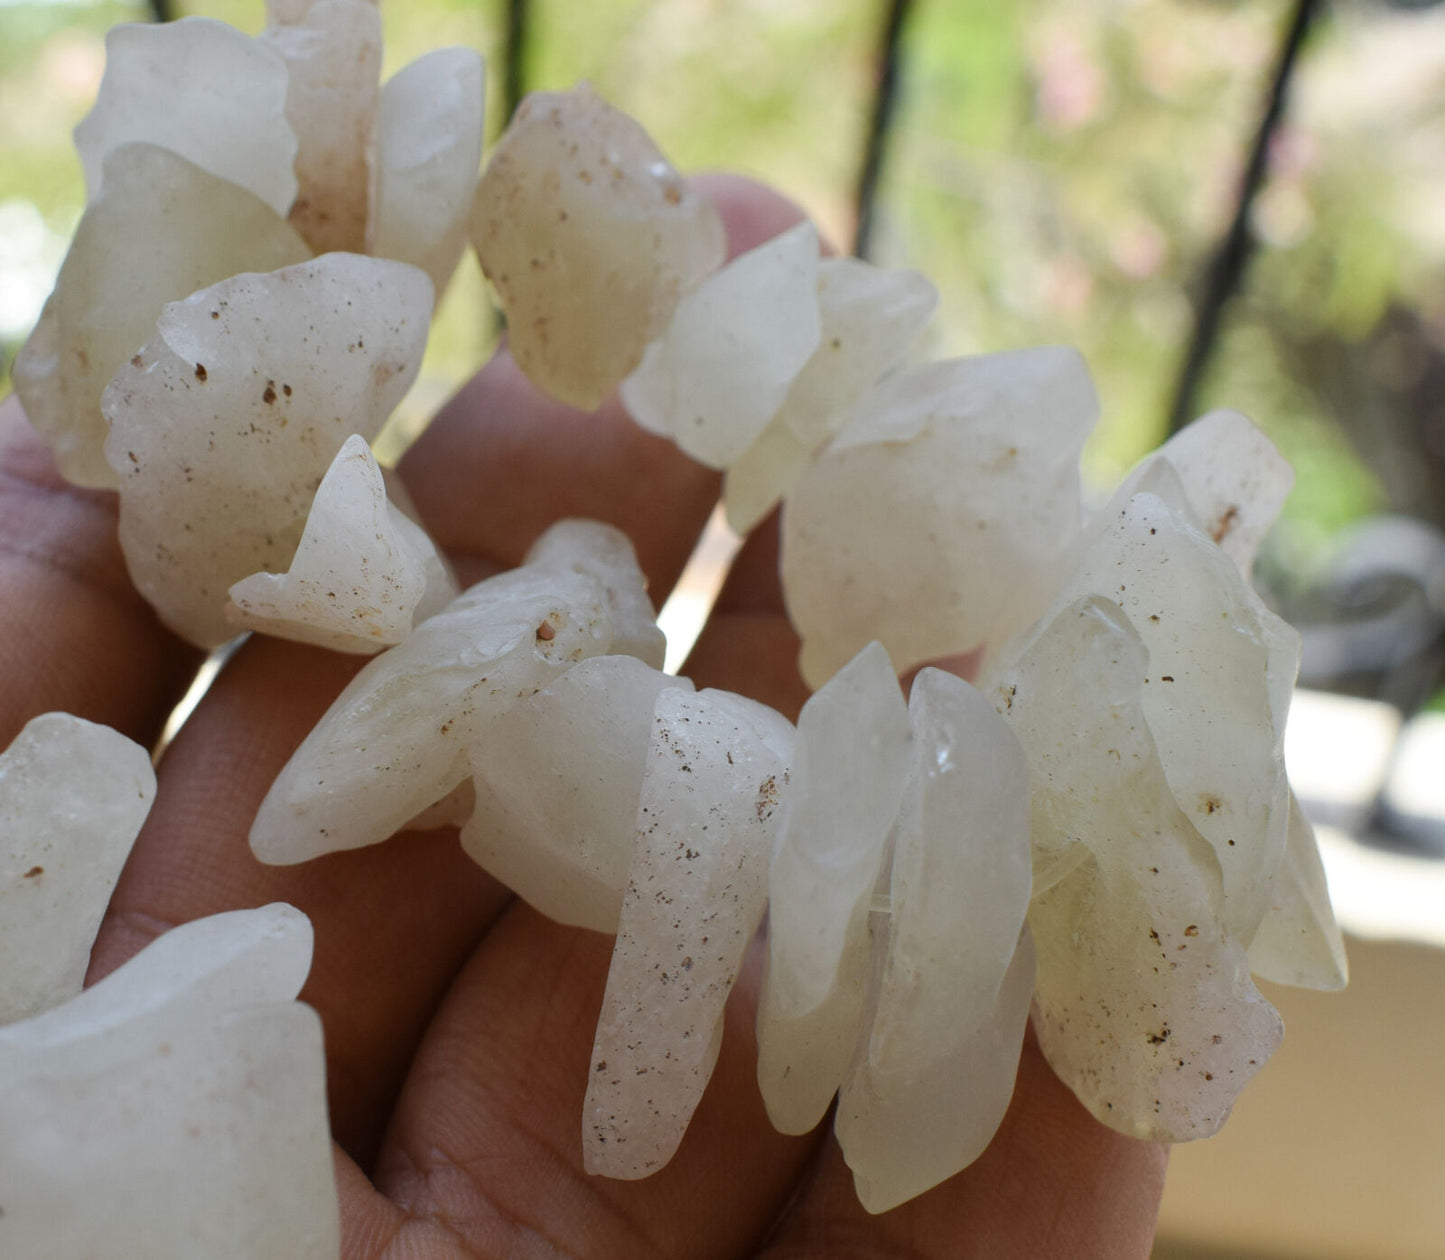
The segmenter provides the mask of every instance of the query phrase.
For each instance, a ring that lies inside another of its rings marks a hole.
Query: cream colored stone
[[[432,51],[400,70],[382,86],[376,124],[376,196],[372,227],[371,253],[417,265],[429,274],[439,301],[465,248],[469,214],[478,181],[483,134],[484,64],[479,54],[465,47]]]
[[[0,1025],[27,1018],[67,1000],[81,990],[94,939],[120,873],[154,798],[156,783],[147,751],[115,731],[60,712],[33,718],[0,757]]]
[[[1079,451],[1096,418],[1097,404],[1085,364],[1072,349],[1046,348],[937,363],[904,370],[884,379],[859,402],[848,425],[801,478],[784,511],[781,568],[788,613],[803,642],[799,668],[810,685],[818,687],[866,643],[877,638],[900,669],[1002,642],[1029,625],[1045,609],[1065,574],[1081,525]]]
[[[723,1008],[767,901],[767,865],[776,826],[775,810],[785,785],[792,730],[783,718],[739,696],[668,688],[658,698],[637,819],[638,834],[593,1051],[583,1118],[583,1160],[588,1171],[631,1180],[651,1175],[672,1159],[711,1074],[721,1042]]]
[[[173,151],[212,174],[244,188],[284,216],[289,210],[298,190],[293,166],[298,142],[286,118],[287,73],[284,61],[263,43],[209,17],[187,17],[167,24],[118,24],[106,34],[106,70],[93,108],[75,129],[75,141],[85,172],[89,200],[102,192],[104,161],[112,150],[130,141],[146,142]]]
[[[381,471],[365,439],[353,434],[342,446],[316,493],[300,543],[286,574],[256,573],[232,586],[226,614],[236,626],[345,652],[371,654],[403,640],[415,624],[445,607],[459,592],[449,568],[424,530],[389,502]]]
[[[757,1020],[759,1086],[772,1124],[784,1133],[807,1133],[821,1120],[846,1073],[860,1035],[870,966],[868,911],[902,795],[908,766],[910,737],[907,709],[887,653],[876,643],[870,645],[808,700],[798,719],[796,750],[769,876],[768,956]]]
[[[119,372],[102,397],[102,410],[110,425],[105,457],[121,478],[120,539],[132,580],[168,625],[199,646],[218,646],[236,633],[224,613],[228,587],[255,572],[283,570],[292,559],[317,487],[349,434],[373,438],[419,371],[432,305],[431,286],[424,273],[405,264],[347,254],[333,254],[276,272],[236,276],[165,307],[152,340]]]
[[[270,271],[307,259],[307,246],[275,211],[244,189],[209,174],[177,154],[150,144],[127,142],[104,157],[104,186],[83,215],[52,293],[31,336],[15,357],[12,380],[29,419],[49,442],[59,470],[70,482],[90,487],[115,488],[119,478],[103,457],[107,427],[100,409],[101,392],[117,370],[151,338],[164,305],[241,271]]]
[[[372,0],[316,0],[299,13],[287,4],[270,6],[269,22],[259,41],[280,56],[287,69],[286,118],[299,143],[295,161],[297,188],[289,219],[317,254],[335,251],[368,252],[370,207],[373,199],[373,134],[376,120],[382,50],[381,18]]]
[[[639,362],[648,343],[662,333],[678,301],[724,260],[726,238],[715,208],[686,184],[639,125],[583,85],[568,93],[533,93],[522,102],[493,153],[478,188],[471,215],[471,239],[508,319],[510,349],[521,369],[546,392],[579,408],[594,409]]]
[[[475,809],[460,836],[464,850],[487,871],[552,920],[615,935],[632,857],[645,761],[658,697],[665,688],[694,689],[688,680],[666,675],[630,655],[610,655],[584,660],[530,699],[523,700],[479,731],[468,752],[476,799]]]

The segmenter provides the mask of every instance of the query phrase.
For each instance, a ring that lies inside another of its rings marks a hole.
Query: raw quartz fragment
[[[254,853],[263,863],[288,864],[383,841],[469,778],[467,751],[488,723],[550,684],[579,661],[619,650],[616,630],[646,600],[643,577],[632,559],[631,590],[624,590],[614,556],[631,548],[622,534],[602,524],[566,521],[539,538],[522,566],[473,586],[394,647],[378,655],[359,672],[289,760],[262,803],[249,838]]]
[[[60,712],[33,718],[0,758],[0,985],[0,1025],[27,1018],[65,1001],[81,990],[95,936],[121,870],[153,800],[156,786],[149,756],[139,745],[110,729]]]
[[[1029,767],[1018,741],[979,692],[953,675],[925,668],[914,682],[909,708],[913,736],[908,776],[893,836],[887,914],[878,925],[883,937],[864,1022],[867,1031],[839,1097],[835,1129],[862,1205],[871,1212],[884,1212],[936,1185],[973,1162],[987,1148],[1009,1105],[1033,987],[1034,961],[1024,924],[1030,893]]]
[[[1243,945],[1226,928],[1226,886],[1216,852],[1175,802],[1140,698],[1153,667],[1139,636],[1117,604],[1091,596],[1053,614],[997,689],[997,704],[1027,752],[1032,776],[1034,850],[1057,858],[1036,884],[1029,919],[1038,954],[1035,1024],[1043,1050],[1053,1068],[1098,1120],[1122,1133],[1177,1142],[1211,1135],[1223,1123],[1237,1094],[1272,1053],[1283,1033],[1279,1017],[1251,983]]]
[[[271,271],[309,258],[305,243],[275,210],[246,190],[210,174],[178,154],[151,144],[126,142],[105,155],[103,185],[81,219],[53,291],[35,329],[15,359],[12,378],[29,419],[48,440],[61,473],[74,484],[114,489],[119,479],[103,455],[107,429],[100,407],[102,390],[116,372],[153,334],[164,305],[241,271]]]
[[[721,219],[710,202],[691,190],[636,121],[604,102],[585,83],[569,93],[533,93],[522,102],[493,153],[477,189],[471,216],[471,240],[507,317],[511,352],[521,369],[546,392],[571,405],[589,410],[598,406],[639,361],[648,343],[661,334],[677,303],[724,260],[726,245]]]
[[[335,251],[366,252],[368,244],[368,221],[372,197],[372,149],[382,52],[381,18],[372,0],[318,0],[303,7],[284,1],[268,5],[268,24],[259,41],[283,59],[287,73],[286,118],[299,143],[295,161],[297,192],[290,210],[290,220],[317,254]]]
[[[1342,937],[1332,909],[1327,883],[1312,825],[1292,792],[1289,803],[1289,827],[1284,854],[1270,881],[1270,903],[1248,949],[1249,967],[1253,975],[1277,983],[1320,990],[1339,990],[1348,982],[1348,966]]]
[[[795,753],[769,876],[768,954],[757,1020],[759,1086],[771,1121],[782,1133],[810,1132],[822,1118],[845,1075],[859,1037],[869,973],[868,913],[908,771],[910,734],[907,709],[887,653],[874,642],[812,696],[799,714]]]
[[[75,129],[75,142],[85,173],[89,201],[102,192],[105,159],[116,147],[131,141],[147,142],[175,152],[213,175],[247,190],[284,217],[298,192],[294,165],[298,142],[286,116],[288,77],[285,61],[267,46],[222,22],[206,17],[186,17],[170,23],[117,25],[106,36],[106,67],[94,107]]]
[[[690,456],[709,467],[725,468],[736,462],[762,433],[783,404],[796,378],[819,346],[822,330],[817,291],[819,242],[815,228],[805,221],[733,260],[681,300],[661,337],[648,346],[635,372],[622,383],[621,397],[632,418],[646,430],[671,438]]]
[[[884,373],[897,365],[937,305],[937,292],[926,278],[916,271],[882,269],[852,258],[823,258],[817,264],[817,296],[821,326],[819,344],[790,387],[781,408],[751,446],[729,467],[723,495],[730,525],[740,534],[748,532],[778,501],[788,495],[816,454],[846,422],[853,403]]]
[[[1113,513],[1056,599],[1056,610],[1090,594],[1107,597],[1123,611],[1148,656],[1140,704],[1177,805],[1214,849],[1223,874],[1225,920],[1231,933],[1248,946],[1267,907],[1271,877],[1283,855],[1288,824],[1288,788],[1282,756],[1286,713],[1275,703],[1270,674],[1282,675],[1286,697],[1298,664],[1298,638],[1265,608],[1234,562],[1194,523],[1176,472],[1168,460],[1158,460],[1146,471],[1137,491]]]
[[[468,751],[476,807],[460,836],[463,849],[488,872],[553,921],[616,934],[636,833],[640,790],[656,704],[663,689],[693,690],[689,680],[667,675],[632,656],[610,655],[582,661],[533,697],[521,701],[480,730]]]
[[[428,53],[397,72],[382,88],[376,120],[375,149],[376,193],[371,231],[371,253],[410,263],[428,272],[439,300],[465,248],[468,218],[477,184],[483,137],[484,67],[481,56],[471,49],[451,48]]]
[[[231,587],[227,616],[237,626],[345,652],[370,654],[401,641],[417,623],[448,605],[458,592],[453,576],[426,532],[389,501],[381,471],[365,439],[353,434],[342,446],[317,491],[300,544],[286,574],[256,573]]]
[[[110,426],[105,457],[120,477],[120,541],[133,582],[169,626],[198,646],[215,647],[236,633],[225,614],[226,592],[236,582],[258,571],[283,571],[297,549],[314,493],[348,435],[372,439],[419,371],[432,305],[432,288],[424,273],[406,264],[348,254],[331,254],[271,273],[234,276],[164,308],[153,338],[117,375],[103,395],[102,410]]]
[[[593,1051],[583,1119],[584,1163],[587,1171],[630,1180],[651,1175],[667,1163],[677,1149],[713,1069],[721,1041],[724,1006],[767,900],[767,868],[794,735],[790,724],[771,709],[727,692],[666,689],[658,696],[637,818],[637,837]]]
[[[0,1175],[9,1199],[0,1218],[0,1252],[8,1256],[167,1260],[284,1256],[307,1260],[333,1260],[339,1252],[339,1217],[328,1128],[320,1022],[314,1012],[292,1001],[309,970],[312,941],[309,921],[290,906],[278,904],[199,920],[168,933],[109,976],[66,1004],[36,1018],[0,1029]]]
[[[878,639],[900,669],[1004,640],[1030,624],[1047,606],[1067,566],[1081,523],[1079,452],[1097,417],[1097,403],[1086,368],[1077,351],[1043,348],[929,364],[887,376],[859,401],[846,427],[801,478],[784,511],[781,568],[788,615],[802,638],[800,669],[807,683],[818,687],[870,640]]]

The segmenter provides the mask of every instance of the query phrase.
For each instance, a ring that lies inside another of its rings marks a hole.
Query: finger
[[[57,474],[46,448],[12,397],[0,404],[0,669],[6,681],[0,704],[0,747],[7,746],[25,722],[46,711],[66,711],[113,727],[150,747],[193,674],[200,657],[164,629],[130,584],[116,538],[116,496],[72,487]]]
[[[279,770],[360,663],[320,651],[257,637],[242,648],[202,701],[161,766],[159,798],[121,880],[98,942],[93,976],[116,967],[165,927],[225,909],[285,900],[309,913],[316,929],[317,957],[304,996],[320,1011],[325,1025],[334,1132],[345,1148],[368,1167],[413,1048],[452,977],[508,896],[468,861],[449,829],[295,867],[267,868],[253,860],[246,838],[257,808]],[[553,518],[585,511],[634,531],[654,582],[665,586],[684,561],[716,495],[715,477],[635,429],[618,410],[593,418],[550,403],[519,378],[505,353],[462,394],[435,431],[421,438],[404,468],[420,509],[442,540],[479,565],[509,565]],[[721,205],[725,220],[763,194],[755,186],[733,184],[734,199]],[[612,453],[619,445],[632,453],[626,460]]]
[[[785,1205],[816,1147],[815,1139],[780,1136],[767,1120],[756,1085],[753,1023],[761,955],[753,950],[728,1004],[721,1052],[711,1081],[672,1162],[641,1182],[587,1175],[582,1166],[583,1109],[594,1037],[612,948],[609,937],[550,923],[522,903],[513,903],[463,972],[418,1054],[377,1167],[377,1186],[414,1220],[451,1223],[466,1254],[522,1256],[537,1254],[583,1256],[737,1256],[755,1247]]]
[[[644,431],[630,420],[615,393],[597,413],[584,413],[544,396],[526,379],[509,354],[500,354],[446,407],[399,466],[428,528],[447,550],[501,569],[516,566],[533,540],[553,521],[572,515],[615,524],[632,538],[657,603],[661,602],[683,568],[718,496],[719,474],[692,461],[670,441]],[[694,182],[716,203],[727,230],[730,256],[752,248],[804,217],[797,207],[759,184],[735,176],[701,176]]]
[[[738,553],[712,611],[687,660],[684,671],[699,687],[715,687],[738,692],[765,701],[794,721],[810,693],[797,668],[800,641],[786,615],[778,567],[780,515],[776,510],[750,535]]]
[[[1080,1260],[1142,1260],[1149,1255],[1167,1163],[1167,1146],[1130,1139],[1099,1124],[1052,1073],[1031,1033],[1026,1039],[1013,1100],[1002,1124],[986,1152],[967,1169],[931,1191],[887,1213],[871,1217],[858,1202],[851,1173],[835,1140],[829,1139],[811,1179],[761,1255],[768,1260],[797,1260],[825,1255],[840,1260],[888,1255],[932,1257],[1066,1256]]]

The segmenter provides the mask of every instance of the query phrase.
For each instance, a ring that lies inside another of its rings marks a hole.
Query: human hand
[[[445,828],[280,869],[257,864],[245,840],[256,809],[280,767],[361,662],[303,646],[255,636],[235,655],[163,758],[157,802],[121,880],[95,946],[90,980],[108,973],[168,927],[220,911],[286,900],[311,916],[317,938],[314,966],[302,996],[323,1016],[346,1259],[479,1256],[1142,1256],[1147,1255],[1162,1187],[1165,1150],[1106,1131],[1083,1110],[1026,1039],[1013,1105],[987,1154],[948,1183],[879,1218],[864,1213],[827,1125],[807,1138],[781,1136],[769,1126],[755,1082],[753,1023],[761,960],[755,947],[732,996],[718,1068],[675,1159],[652,1179],[619,1183],[582,1172],[581,1103],[612,944],[605,936],[548,922],[475,867]],[[541,398],[502,352],[446,409],[401,467],[426,524],[468,583],[518,563],[533,538],[559,516],[589,516],[620,526],[632,539],[659,604],[678,576],[718,494],[717,476],[630,423],[615,401],[588,417]],[[0,716],[6,742],[35,714],[59,708],[109,724],[148,745],[193,672],[198,658],[163,630],[127,583],[114,534],[114,499],[62,484],[12,399],[0,413],[0,640],[6,679]],[[686,670],[698,685],[742,691],[795,717],[805,695],[777,580],[776,529],[765,525],[746,544]],[[798,212],[761,188],[735,180],[708,180],[736,252],[773,236]]]

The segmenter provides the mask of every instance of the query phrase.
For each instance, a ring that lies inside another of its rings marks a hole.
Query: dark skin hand
[[[452,829],[403,834],[384,844],[282,869],[257,864],[245,843],[252,816],[278,770],[361,662],[356,659],[256,636],[237,653],[161,761],[157,802],[121,879],[95,947],[89,980],[105,975],[171,926],[225,910],[286,900],[312,917],[316,960],[302,996],[324,1019],[345,1260],[487,1257],[1147,1257],[1164,1180],[1165,1148],[1115,1135],[1086,1114],[1027,1040],[1011,1107],[989,1151],[965,1172],[892,1212],[872,1218],[855,1201],[850,1175],[826,1124],[809,1137],[786,1137],[771,1130],[755,1083],[753,1021],[760,971],[756,947],[729,1003],[725,1039],[713,1079],[675,1159],[654,1178],[630,1183],[588,1176],[582,1169],[581,1119],[589,1056],[612,946],[608,937],[551,923],[514,898],[463,855]],[[719,493],[717,476],[630,423],[615,400],[588,417],[540,396],[503,351],[450,403],[400,469],[428,525],[467,583],[518,563],[528,543],[559,516],[594,516],[628,532],[660,605],[680,573]],[[32,716],[60,709],[111,725],[149,746],[191,677],[198,655],[166,633],[129,585],[114,536],[115,497],[67,487],[13,400],[0,407],[0,736],[7,743]],[[784,615],[777,577],[775,523],[747,542],[686,670],[698,685],[743,691],[794,718],[807,693],[795,669],[797,641]],[[733,178],[700,180],[722,209],[734,254],[767,239],[800,216],[766,189]]]

